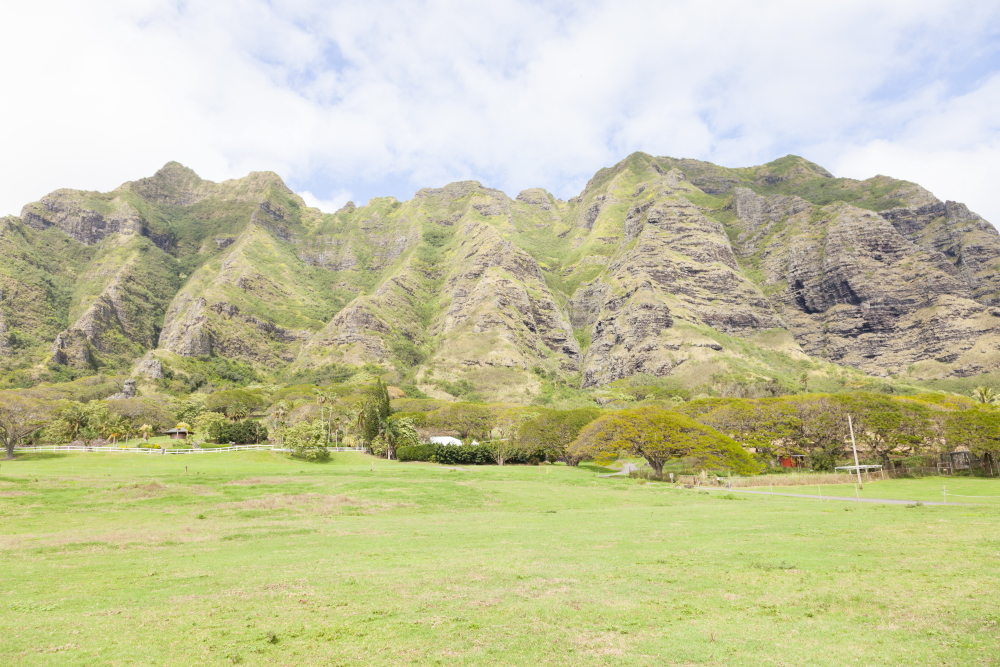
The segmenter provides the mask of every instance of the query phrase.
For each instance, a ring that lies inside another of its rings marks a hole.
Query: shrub
[[[447,465],[484,465],[495,464],[492,452],[488,445],[440,445],[430,460],[436,463]]]
[[[431,461],[437,450],[443,445],[431,444],[425,444],[421,445],[400,447],[396,453],[398,461]]]
[[[322,422],[317,421],[299,423],[288,429],[285,435],[285,445],[292,450],[294,456],[309,461],[323,461],[329,459],[329,452],[325,444],[326,433]]]
[[[496,463],[492,443],[486,443],[477,445],[449,445],[429,444],[401,447],[397,450],[396,455],[399,461],[427,461],[447,465],[492,465]],[[515,451],[508,456],[505,463],[514,464],[537,464],[546,460],[545,451],[540,449],[526,449]]]

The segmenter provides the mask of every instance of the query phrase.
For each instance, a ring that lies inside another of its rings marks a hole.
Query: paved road
[[[908,505],[913,504],[918,501],[910,500],[865,498],[845,497],[796,494],[747,490],[734,488],[728,489],[723,488],[701,487],[693,487],[700,490],[710,490],[734,492],[754,494],[769,495],[825,500],[831,500],[868,503],[885,504]],[[969,503],[960,503],[933,501],[919,501],[924,505],[932,506],[937,505],[960,506],[967,506]]]

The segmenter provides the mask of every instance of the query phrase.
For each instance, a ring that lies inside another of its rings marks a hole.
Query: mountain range
[[[381,197],[328,214],[309,207],[272,172],[259,172],[216,184],[175,162],[107,193],[59,189],[0,221],[0,380],[9,388],[100,372],[130,372],[152,382],[189,372],[193,363],[222,357],[275,380],[312,371],[377,364],[429,395],[472,395],[521,403],[552,381],[587,391],[630,377],[667,379],[691,387],[721,382],[775,382],[777,377],[835,378],[842,374],[904,383],[976,377],[1000,367],[1000,236],[994,227],[960,203],[939,200],[917,184],[881,176],[862,181],[836,177],[802,157],[788,156],[754,168],[726,168],[705,162],[636,153],[594,175],[580,195],[564,202],[542,189],[528,189],[513,197],[470,180],[421,190],[409,201]]]

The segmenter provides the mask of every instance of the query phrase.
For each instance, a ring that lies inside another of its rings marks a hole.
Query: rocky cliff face
[[[749,258],[759,259],[764,276],[763,286],[777,288],[771,297],[806,353],[875,372],[904,368],[917,360],[937,357],[967,333],[952,308],[976,308],[967,285],[941,253],[924,251],[899,234],[894,227],[878,214],[838,203],[816,211],[795,201],[773,201],[741,192],[737,207],[748,243],[744,251]],[[788,211],[777,223],[767,217],[762,230],[752,214],[755,210]],[[927,329],[920,324],[922,315],[932,311],[941,313],[943,328]],[[771,241],[758,250],[761,232],[771,234]],[[768,228],[775,224],[783,225],[782,229]],[[809,226],[819,231],[810,233]]]
[[[268,373],[333,364],[378,363],[429,387],[465,379],[488,396],[520,401],[538,388],[538,377],[557,377],[584,387],[600,386],[637,373],[657,375],[711,374],[738,367],[745,373],[766,374],[767,349],[797,359],[822,359],[876,375],[907,374],[911,377],[969,376],[1000,367],[1000,239],[994,227],[959,203],[939,200],[915,184],[880,176],[863,182],[840,178],[794,155],[755,168],[729,169],[708,163],[636,154],[594,176],[579,197],[563,202],[541,189],[524,190],[515,198],[472,181],[422,190],[408,203],[386,197],[326,215],[308,207],[271,172],[220,183],[207,182],[177,163],[107,194],[59,190],[2,222],[0,247],[9,264],[0,270],[0,360],[6,373],[36,373],[47,365],[89,368],[136,366],[143,376],[160,378],[165,371],[152,349],[189,357],[221,356],[249,363]]]

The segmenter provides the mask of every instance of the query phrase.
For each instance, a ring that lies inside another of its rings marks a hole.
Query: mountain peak
[[[188,205],[197,200],[199,191],[204,189],[205,185],[211,183],[202,179],[191,169],[175,161],[169,161],[152,176],[123,184],[119,189],[129,189],[148,201],[176,205]]]

